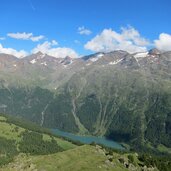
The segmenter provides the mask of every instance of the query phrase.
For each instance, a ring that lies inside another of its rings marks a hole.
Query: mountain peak
[[[161,54],[161,51],[156,48],[152,48],[154,49],[149,50],[148,54],[151,55],[157,55]]]
[[[43,53],[39,51],[40,52],[35,53],[34,56],[36,56],[37,60],[38,59],[44,58],[46,54]]]
[[[0,59],[6,61],[15,61],[19,59],[16,57],[16,56],[8,54],[0,53]]]
[[[67,56],[63,59],[68,60],[70,60],[73,59],[69,56]]]
[[[35,55],[43,55],[45,54],[40,51],[39,50],[36,54],[35,52]]]

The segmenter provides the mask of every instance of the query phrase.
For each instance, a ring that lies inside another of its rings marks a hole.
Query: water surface
[[[96,142],[94,143],[105,145],[105,146],[117,149],[122,150],[124,149],[121,144],[118,143],[114,141],[108,139],[104,137],[88,136],[83,136],[77,135],[70,133],[62,131],[58,129],[52,129],[52,132],[57,135],[59,136],[66,137],[72,140],[79,141],[85,144],[89,144],[93,142]]]

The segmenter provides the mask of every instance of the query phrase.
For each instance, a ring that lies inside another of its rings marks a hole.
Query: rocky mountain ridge
[[[119,67],[125,69],[150,70],[158,70],[158,68],[163,68],[161,69],[170,71],[171,61],[171,52],[162,53],[155,49],[153,49],[148,52],[144,52],[140,53],[130,54],[124,51],[115,51],[107,53],[99,53],[79,58],[72,58],[68,57],[64,58],[56,58],[40,52],[31,55],[24,58],[19,59],[11,55],[0,54],[0,70],[2,73],[0,76],[1,80],[7,80],[2,78],[6,75],[9,77],[9,81],[11,81],[10,75],[12,74],[17,76],[19,80],[24,80],[23,82],[30,80],[32,80],[33,85],[37,83],[37,81],[42,82],[39,84],[46,88],[55,89],[70,79],[69,78],[76,73],[85,71],[97,67],[103,69],[114,67],[118,68]]]

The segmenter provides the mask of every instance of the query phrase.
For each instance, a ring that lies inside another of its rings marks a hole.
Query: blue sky
[[[51,54],[56,53],[56,55],[63,50],[68,53],[72,53],[71,50],[73,50],[79,55],[83,55],[99,51],[104,51],[117,50],[120,48],[133,52],[137,50],[143,50],[156,46],[164,50],[170,50],[167,44],[171,42],[171,1],[169,0],[1,0],[0,11],[0,52],[13,52],[12,50],[17,50],[15,51],[23,50],[29,53],[45,48],[45,52],[51,49]],[[39,40],[35,41],[34,37],[43,36]],[[52,42],[54,39],[58,44]],[[46,42],[46,45],[42,46],[41,45]],[[154,40],[158,40],[159,41],[154,43]],[[130,46],[131,43],[135,46]],[[32,33],[30,37],[28,35]],[[142,43],[136,43],[137,41]]]

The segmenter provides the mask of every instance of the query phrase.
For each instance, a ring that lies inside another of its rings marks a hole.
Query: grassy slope
[[[22,140],[20,139],[23,138],[19,135],[26,130],[26,129],[19,126],[17,126],[11,123],[3,122],[7,120],[6,119],[4,116],[0,116],[0,137],[2,137],[6,138],[10,140],[15,140],[16,142],[16,143]],[[56,137],[53,138],[57,141],[57,142],[59,146],[63,148],[65,150],[66,150],[76,147],[76,145],[72,144],[72,143]],[[50,142],[51,138],[49,135],[45,134],[43,134],[43,139]]]
[[[32,158],[33,162],[37,165],[38,170],[45,170],[54,171],[58,170],[63,171],[73,170],[78,171],[86,171],[91,170],[95,171],[102,170],[114,170],[114,169],[112,166],[112,165],[105,164],[106,159],[107,160],[106,156],[101,154],[96,151],[95,147],[89,146],[90,145],[85,145],[75,149],[67,150],[69,151],[59,153],[52,155],[47,156],[35,157]],[[115,169],[117,168],[118,171],[121,170],[125,170],[123,166],[119,165],[118,165]],[[45,161],[43,165],[41,161]],[[53,163],[56,163],[54,167]]]
[[[106,155],[97,150],[96,147],[88,145],[84,145],[73,149],[62,152],[56,153],[56,154],[37,156],[25,156],[21,155],[16,158],[14,163],[10,164],[3,168],[3,171],[18,171],[19,169],[23,170],[21,169],[29,170],[31,166],[32,171],[33,170],[42,171],[72,171],[70,170],[79,171],[100,171],[98,170],[106,171],[104,170],[113,171],[124,171],[128,170],[117,160],[117,158],[112,162],[114,163],[109,163],[108,164]]]
[[[23,154],[21,154],[15,158],[14,162],[7,165],[3,167],[0,171],[22,171],[20,170],[29,171],[101,171],[129,171],[133,170],[140,171],[143,169],[138,164],[138,163],[142,163],[137,159],[137,155],[136,153],[124,154],[120,154],[113,152],[113,154],[107,155],[106,156],[106,151],[99,146],[97,146],[83,145],[76,148],[61,152],[49,155],[31,156],[27,156]],[[129,162],[128,155],[131,155],[134,159],[134,166],[133,164]],[[123,163],[118,160],[122,159],[125,163],[129,163],[129,169],[126,168]],[[158,169],[154,168],[150,168],[154,171],[158,171]],[[112,161],[108,160],[110,159],[112,155]]]
[[[78,170],[82,171],[83,170],[91,170],[95,171],[100,169],[101,170],[109,170],[109,171],[114,169],[112,164],[108,164],[104,162],[108,159],[107,158],[106,155],[102,152],[103,153],[98,152],[96,148],[94,146],[86,145],[75,148],[77,146],[67,141],[55,137],[55,139],[60,147],[68,151],[59,152],[54,154],[46,155],[40,155],[32,156],[23,154],[19,154],[19,155],[15,157],[14,161],[7,165],[3,166],[0,170],[1,171],[18,171],[23,169],[24,170],[33,170],[35,169],[40,170],[51,171],[62,170],[60,171]],[[15,140],[16,142],[17,143],[21,141],[21,136],[19,136],[21,133],[25,131],[25,129],[21,127],[14,125],[15,124],[5,122],[6,120],[5,116],[0,116],[0,137],[2,137],[6,138],[10,140]],[[114,168],[118,170],[116,171],[122,170],[124,171],[125,167],[118,162],[117,166]],[[43,139],[47,141],[48,141],[52,140],[50,136],[46,134],[43,134]]]

